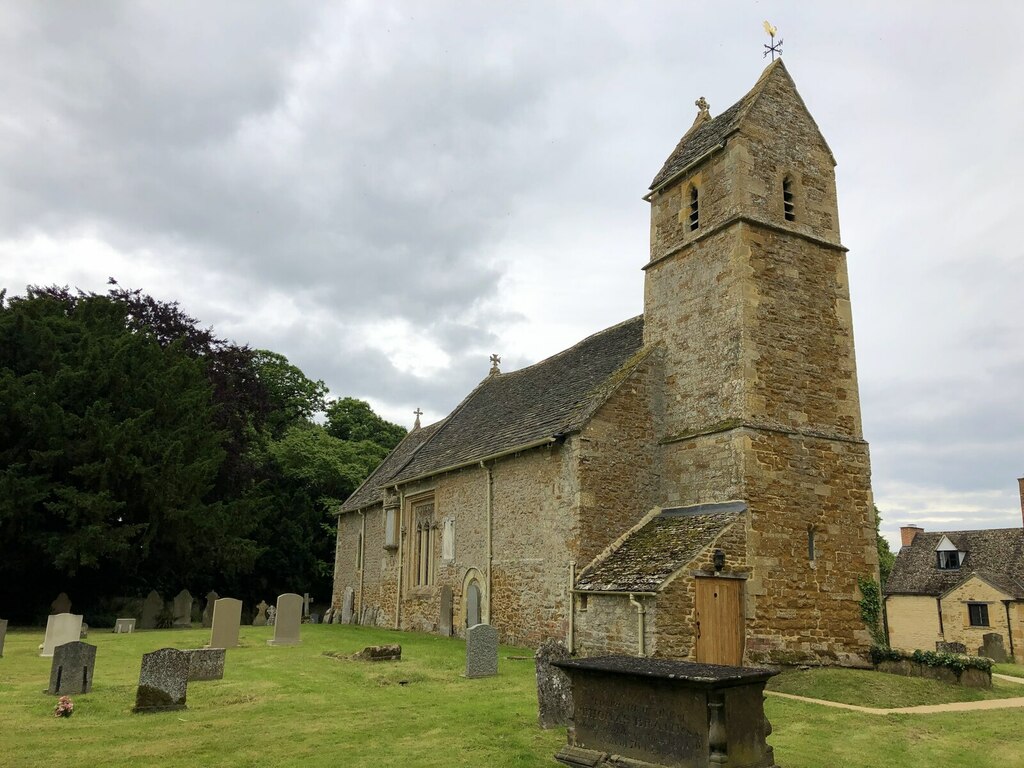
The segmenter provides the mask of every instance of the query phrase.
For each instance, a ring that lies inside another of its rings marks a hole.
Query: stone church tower
[[[864,627],[859,616],[857,575],[878,574],[868,448],[862,436],[845,249],[840,242],[833,155],[780,59],[767,68],[754,88],[743,99],[712,120],[702,98],[697,119],[652,183],[650,260],[646,266],[644,342],[663,348],[664,410],[660,432],[663,506],[718,503],[732,499],[746,502],[745,537],[726,553],[728,570],[747,576],[743,597],[747,659],[825,657],[855,650]]]

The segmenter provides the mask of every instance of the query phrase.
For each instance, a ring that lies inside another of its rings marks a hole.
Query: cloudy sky
[[[648,207],[640,197],[695,114],[694,99],[705,95],[716,115],[750,89],[762,69],[763,18],[778,26],[788,68],[838,159],[840,211],[852,285],[865,437],[871,442],[875,493],[890,539],[901,522],[943,529],[1021,525],[1016,478],[1024,473],[1024,270],[1015,207],[1024,201],[1023,3],[1015,2],[707,3],[673,2],[295,2],[4,2],[0,8],[0,286],[17,295],[29,284],[60,284],[103,292],[108,277],[180,304],[223,337],[282,353],[335,394],[367,398],[384,416],[409,426],[417,406],[430,421],[445,415],[488,370],[488,355],[499,353],[506,371],[525,366],[642,310],[642,267],[648,255]]]

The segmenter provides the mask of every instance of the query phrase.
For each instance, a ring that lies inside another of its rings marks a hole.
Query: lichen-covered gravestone
[[[43,649],[39,656],[52,657],[57,646],[76,641],[81,639],[82,622],[83,616],[66,613],[49,616],[44,640]]]
[[[51,609],[50,614],[53,615],[66,613],[70,613],[72,603],[66,593],[61,592],[51,604]]]
[[[540,727],[546,729],[569,725],[573,715],[573,707],[571,681],[564,671],[552,665],[552,661],[564,661],[570,659],[570,653],[562,643],[549,638],[541,644],[535,655],[539,721]]]
[[[187,589],[181,591],[173,600],[173,627],[178,628],[191,628],[192,624],[192,608],[194,599]]]
[[[342,610],[342,616],[341,623],[346,624],[350,624],[353,622],[354,608],[354,591],[352,587],[346,587],[344,592]]]
[[[184,651],[169,648],[165,648],[143,655],[138,688],[134,712],[153,712],[181,710],[186,707],[187,684],[190,666],[190,654]]]
[[[136,625],[136,618],[117,618],[115,624],[113,631],[114,634],[129,633],[133,633]]]
[[[148,595],[143,604],[141,618],[139,625],[140,629],[154,629],[157,627],[158,619],[164,608],[164,602],[161,596],[154,589]]]
[[[444,637],[449,637],[452,635],[453,623],[453,594],[450,586],[445,585],[441,589],[440,598],[439,634]]]
[[[202,616],[202,626],[205,628],[211,628],[213,625],[213,620],[215,603],[219,598],[219,594],[214,591],[210,591],[206,597],[206,604]]]
[[[983,635],[983,644],[979,649],[978,655],[991,659],[996,663],[1007,663],[1008,657],[1004,646],[1002,634],[996,633],[987,633]]]
[[[0,658],[4,657],[3,656],[3,651],[8,624],[8,620],[4,620],[0,619]]]
[[[466,659],[465,678],[476,678],[496,675],[498,671],[498,632],[493,626],[486,624],[478,624],[467,629],[466,640]]]
[[[53,695],[87,694],[91,692],[97,647],[77,640],[57,646],[54,650],[49,686],[46,693]]]
[[[251,626],[267,626],[267,617],[266,613],[269,606],[266,602],[261,600],[256,607],[256,613]]]
[[[232,598],[222,598],[215,601],[213,615],[210,648],[234,648],[238,646],[242,605],[242,601]]]
[[[300,643],[300,628],[303,605],[303,599],[300,595],[293,593],[287,593],[279,596],[277,602],[277,607],[275,615],[275,631],[274,638],[266,642],[271,645],[294,645]]]
[[[189,664],[188,681],[202,681],[223,679],[226,654],[225,648],[205,648],[203,649],[190,649],[185,651],[189,656]]]
[[[353,655],[352,659],[356,660],[376,662],[381,661],[397,661],[401,660],[402,647],[398,644],[386,644],[388,645],[368,646],[361,651]]]

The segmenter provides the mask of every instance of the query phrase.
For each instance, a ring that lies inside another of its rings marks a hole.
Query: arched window
[[[690,190],[690,202],[689,225],[689,229],[693,231],[697,230],[699,226],[699,194],[697,186],[692,186]]]
[[[794,197],[792,187],[792,179],[787,175],[783,180],[782,186],[783,190],[784,216],[786,221],[796,221]]]

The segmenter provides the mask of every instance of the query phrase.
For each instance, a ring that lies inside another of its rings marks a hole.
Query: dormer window
[[[959,550],[946,536],[942,536],[940,541],[936,548],[937,564],[938,568],[944,570],[952,570],[959,569],[964,560],[966,553]]]
[[[690,202],[689,225],[689,229],[693,231],[697,230],[699,226],[699,195],[697,186],[692,186],[690,192]]]
[[[785,220],[790,222],[795,221],[795,205],[791,178],[787,176],[783,180],[783,192],[784,214]]]

